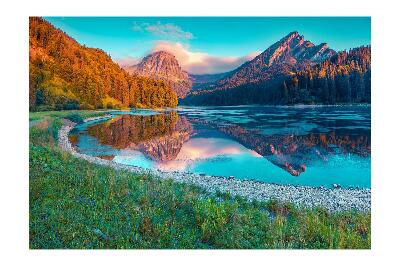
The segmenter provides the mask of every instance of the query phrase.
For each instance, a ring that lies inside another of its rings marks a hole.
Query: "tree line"
[[[371,103],[371,46],[364,46],[346,51],[340,52],[330,58],[316,65],[309,65],[296,72],[290,76],[279,76],[265,81],[254,83],[247,83],[232,89],[223,89],[211,91],[201,91],[196,94],[190,95],[184,102],[185,104],[208,105],[227,105],[250,104],[325,104],[352,103]]]

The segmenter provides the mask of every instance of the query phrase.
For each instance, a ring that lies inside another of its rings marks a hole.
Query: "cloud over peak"
[[[203,52],[191,50],[189,45],[178,42],[163,41],[156,41],[149,52],[143,55],[144,56],[150,53],[161,51],[167,52],[175,56],[183,70],[184,70],[192,74],[211,74],[227,72],[233,70],[248,61],[254,59],[261,51],[255,51],[243,56],[216,56]],[[122,67],[131,66],[137,64],[141,61],[141,57],[126,56],[115,60]]]
[[[138,64],[139,63],[141,59],[136,57],[130,56],[125,56],[127,57],[118,58],[115,60],[117,64],[121,66],[122,67],[126,67]]]
[[[215,56],[202,52],[191,51],[189,46],[178,42],[159,41],[155,43],[155,44],[151,51],[151,52],[164,51],[168,52],[174,55],[183,69],[192,74],[204,74],[221,73],[233,70],[241,65],[245,62],[251,60],[261,52],[255,51],[245,56],[236,57],[234,56]]]

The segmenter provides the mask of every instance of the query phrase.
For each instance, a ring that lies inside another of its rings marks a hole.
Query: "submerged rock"
[[[337,188],[341,188],[341,185],[339,184],[334,183],[333,185],[332,183],[332,187],[336,189]]]

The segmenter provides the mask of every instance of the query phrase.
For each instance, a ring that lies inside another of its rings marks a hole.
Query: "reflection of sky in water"
[[[255,152],[246,148],[240,144],[232,140],[216,138],[193,138],[184,144],[180,152],[175,160],[161,163],[152,161],[139,152],[132,152],[119,155],[114,158],[114,162],[130,165],[138,166],[150,169],[155,168],[166,171],[180,171],[219,176],[234,176],[240,179],[252,179],[264,182],[286,184],[292,184],[318,186],[324,185],[328,187],[334,183],[338,183],[345,187],[353,186],[366,187],[370,187],[370,158],[364,158],[357,156],[349,155],[345,156],[335,155],[331,156],[325,161],[318,161],[307,168],[306,172],[302,173],[300,177],[294,177]]]
[[[207,162],[212,164],[219,161],[228,159],[233,156],[248,156],[256,158],[263,158],[262,156],[253,151],[246,148],[242,145],[233,140],[220,138],[191,138],[188,142],[184,143],[177,157],[171,161],[159,163],[154,162],[142,155],[134,156],[130,155],[126,156],[119,156],[113,159],[115,161],[121,163],[138,166],[142,166],[145,165],[149,167],[155,167],[162,170],[171,171],[185,171],[192,172],[195,166],[202,162]]]
[[[113,160],[118,163],[168,171],[182,171],[221,176],[234,176],[241,179],[245,178],[274,183],[318,186],[322,185],[329,186],[333,183],[338,183],[345,187],[351,186],[370,187],[370,156],[362,157],[355,154],[345,153],[333,145],[335,152],[325,155],[326,160],[319,159],[315,154],[311,154],[315,149],[310,150],[306,164],[306,171],[299,176],[292,176],[280,166],[273,164],[268,156],[264,157],[239,143],[230,136],[204,125],[198,125],[191,120],[195,130],[179,149],[175,159],[162,162],[153,161],[140,150],[124,149],[119,150],[108,145],[101,145],[96,138],[87,134],[86,126],[95,122],[80,125],[70,133],[78,135],[77,147],[80,152],[94,156],[114,156]],[[309,134],[328,133],[334,132],[338,135],[364,136],[370,138],[370,107],[283,107],[241,106],[236,108],[230,107],[195,107],[178,107],[178,114],[192,119],[216,123],[220,126],[238,125],[246,130],[266,136],[305,136]],[[151,110],[136,110],[128,114],[141,115],[155,115]],[[101,123],[113,123],[113,120],[109,120]],[[115,113],[115,121],[119,113]]]

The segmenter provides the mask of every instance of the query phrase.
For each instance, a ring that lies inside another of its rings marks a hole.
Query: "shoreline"
[[[311,207],[323,207],[332,212],[351,210],[366,212],[371,211],[371,189],[324,188],[318,187],[285,185],[266,183],[258,181],[237,179],[199,174],[180,172],[169,172],[157,170],[145,169],[140,167],[125,165],[79,153],[73,147],[68,138],[69,133],[77,124],[65,119],[64,122],[58,133],[58,146],[63,150],[78,158],[100,165],[112,167],[121,170],[127,170],[134,173],[143,174],[149,174],[157,177],[161,179],[170,179],[182,183],[187,183],[198,186],[209,192],[214,193],[218,190],[222,192],[228,192],[233,196],[241,196],[249,200],[267,201],[273,199],[283,202],[290,202],[298,206]],[[87,122],[112,117],[110,114],[105,116],[87,118],[83,121]]]

